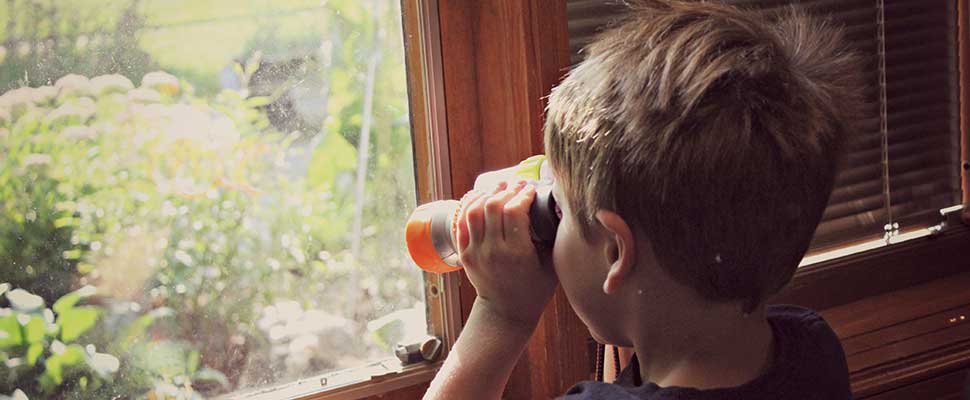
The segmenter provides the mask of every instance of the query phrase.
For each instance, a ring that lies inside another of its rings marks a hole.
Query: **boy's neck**
[[[729,304],[692,312],[674,313],[663,327],[652,324],[639,332],[645,333],[642,337],[634,338],[634,346],[637,353],[641,377],[644,382],[652,382],[662,387],[676,386],[704,389],[735,387],[756,379],[770,368],[774,352],[774,336],[763,307],[745,317]]]

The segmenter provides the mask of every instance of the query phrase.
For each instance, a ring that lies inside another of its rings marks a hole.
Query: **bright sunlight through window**
[[[286,384],[304,378],[364,365],[393,356],[393,346],[427,334],[422,278],[404,251],[403,222],[415,204],[414,172],[399,2],[382,0],[8,0],[0,5],[0,253],[0,398],[25,396],[31,399],[106,398],[196,399]]]

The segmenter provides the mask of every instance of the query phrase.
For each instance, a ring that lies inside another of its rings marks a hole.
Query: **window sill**
[[[943,232],[913,239],[890,246],[875,248],[835,259],[819,262],[799,268],[790,284],[769,303],[784,303],[797,304],[818,310],[830,308],[858,301],[867,298],[929,282],[968,271],[967,266],[970,262],[964,254],[970,239],[970,226],[956,222]]]
[[[306,400],[354,400],[380,395],[414,386],[424,386],[432,380],[440,367],[441,362],[420,364],[402,367],[397,359],[389,358],[363,367],[335,372],[279,386],[230,395],[228,398],[250,400],[278,400],[283,399]]]
[[[970,271],[923,284],[882,294],[820,311],[841,339],[846,355],[854,397],[880,399],[913,398],[940,398],[960,392],[970,364],[970,290]]]

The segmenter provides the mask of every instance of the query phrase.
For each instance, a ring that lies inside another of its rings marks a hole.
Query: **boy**
[[[489,192],[473,191],[466,195],[457,233],[463,266],[479,293],[464,330],[425,397],[431,399],[498,398],[557,283],[561,284],[572,306],[598,342],[634,348],[635,356],[616,384],[581,382],[564,394],[564,399],[849,399],[850,394],[844,354],[836,336],[816,313],[799,307],[765,307],[766,300],[788,283],[807,248],[830,195],[841,147],[858,109],[860,88],[856,58],[844,48],[840,35],[793,11],[775,17],[716,4],[651,1],[635,6],[628,20],[605,33],[587,49],[587,59],[572,70],[550,96],[544,142],[555,177],[554,193],[563,213],[551,255],[538,255],[529,240],[527,211],[535,189],[525,182],[503,184]]]

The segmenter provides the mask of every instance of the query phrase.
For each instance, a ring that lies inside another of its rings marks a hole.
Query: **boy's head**
[[[847,50],[839,33],[792,10],[772,16],[718,4],[648,1],[633,7],[629,16],[585,49],[586,57],[550,95],[544,141],[569,216],[585,241],[614,233],[597,216],[597,210],[610,210],[622,219],[640,243],[649,243],[649,249],[637,251],[650,254],[658,266],[676,282],[712,302],[739,302],[749,311],[787,284],[807,249],[831,191],[845,136],[852,130],[848,123],[858,109],[860,88],[856,56]],[[568,278],[560,276],[568,295],[571,290]]]

